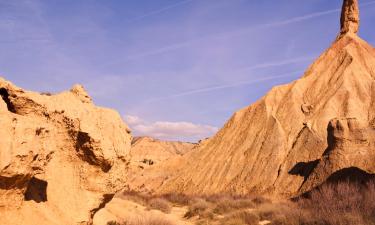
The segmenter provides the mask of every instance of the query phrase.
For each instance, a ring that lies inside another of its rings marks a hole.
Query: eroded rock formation
[[[356,34],[359,30],[360,20],[359,11],[358,0],[344,0],[344,2],[342,8],[341,17],[340,24],[341,22],[341,26],[340,35],[344,35],[348,33],[352,33]]]
[[[340,35],[328,49],[308,68],[303,77],[289,84],[275,87],[262,98],[253,104],[237,112],[233,116],[217,134],[194,149],[179,160],[162,164],[157,171],[159,177],[150,171],[146,183],[139,180],[134,180],[135,187],[158,192],[182,192],[192,194],[211,194],[227,192],[239,194],[256,193],[284,197],[295,196],[310,190],[326,181],[334,173],[361,171],[370,174],[375,174],[375,163],[372,151],[373,140],[370,136],[372,129],[366,130],[375,119],[375,49],[356,35],[359,27],[358,1],[354,0],[344,0]]]
[[[4,79],[0,78],[0,192],[0,211],[1,223],[8,224],[89,224],[96,211],[112,198],[113,194],[124,186],[125,172],[125,163],[130,150],[131,135],[128,127],[123,122],[118,113],[108,109],[96,107],[82,86],[76,85],[69,91],[54,95],[48,94],[42,94],[22,90]]]
[[[309,191],[312,187],[316,187],[326,182],[336,182],[348,179],[361,183],[366,183],[369,179],[374,179],[375,175],[375,129],[374,124],[369,124],[365,121],[360,121],[355,118],[343,118],[341,119],[335,119],[331,120],[328,126],[328,133],[327,140],[328,146],[323,155],[312,172],[307,178],[301,188],[302,193]]]

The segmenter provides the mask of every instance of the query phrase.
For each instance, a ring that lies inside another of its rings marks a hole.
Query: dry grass
[[[246,210],[242,210],[244,211],[239,211],[231,214],[227,216],[220,221],[220,224],[225,225],[232,225],[230,224],[237,225],[258,225],[260,221],[260,219],[258,215],[253,212],[248,211]]]
[[[136,195],[132,195],[137,201],[144,202],[148,207],[158,209],[167,213],[170,211],[170,204],[176,204],[180,206],[188,206],[188,210],[184,217],[187,219],[196,218],[197,224],[234,225],[246,225],[259,224],[259,221],[269,220],[271,225],[375,225],[375,184],[372,182],[366,185],[351,184],[347,182],[342,183],[325,185],[311,192],[307,198],[301,198],[294,201],[272,202],[264,197],[219,195],[200,197],[195,197],[178,194],[170,194],[152,198],[150,196]]]
[[[216,206],[213,211],[213,212],[219,214],[224,214],[232,212],[237,210],[242,209],[254,208],[256,206],[255,205],[251,199],[240,199],[226,198],[222,198],[224,199],[220,199],[216,202]]]
[[[310,198],[301,200],[298,202],[301,209],[309,212],[313,217],[315,221],[320,221],[321,224],[334,225],[347,225],[351,224],[374,225],[375,223],[375,186],[373,182],[368,183],[365,187],[347,182],[342,183],[325,185],[318,189],[311,192]]]
[[[112,221],[107,223],[107,225],[175,225],[175,223],[160,216],[141,216],[143,217],[138,217],[130,218],[125,221],[120,223],[118,222]]]
[[[161,196],[160,197],[165,199],[172,203],[182,206],[188,205],[190,201],[191,202],[193,198],[193,197],[184,194],[176,193],[168,193],[170,194],[165,194]]]
[[[145,205],[146,206],[148,202],[151,198],[151,196],[147,194],[140,193],[133,191],[123,191],[118,197],[122,199],[131,201],[137,203],[141,205]]]
[[[201,218],[208,218],[213,216],[212,211],[212,204],[211,204],[207,201],[206,200],[201,198],[197,198],[197,199],[192,200],[184,217],[187,218],[191,218],[195,216],[199,216]]]
[[[150,200],[149,200],[148,204],[149,208],[159,210],[165,213],[170,213],[172,208],[169,201],[166,200],[161,198],[155,198]]]
[[[270,220],[272,225],[375,225],[375,186],[372,182],[365,186],[361,186],[357,184],[351,184],[347,182],[342,183],[325,185],[311,192],[309,198],[302,198],[294,202],[270,203],[263,204],[257,208],[257,212],[261,219],[262,220]]]

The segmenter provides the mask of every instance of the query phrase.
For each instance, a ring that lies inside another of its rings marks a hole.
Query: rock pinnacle
[[[340,36],[344,35],[348,33],[352,33],[356,34],[358,32],[360,23],[359,10],[358,0],[344,0],[342,8],[341,17],[341,21],[340,19],[341,25]]]

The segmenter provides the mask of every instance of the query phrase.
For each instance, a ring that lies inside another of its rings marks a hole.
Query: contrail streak
[[[156,15],[171,9],[190,2],[191,2],[195,0],[186,0],[170,5],[169,5],[163,8],[153,11],[150,12],[139,16],[134,18],[127,21],[125,22],[133,22],[138,21],[151,16]]]
[[[294,75],[303,73],[304,72],[302,69],[301,71],[297,71],[280,75],[270,76],[251,80],[239,82],[231,84],[213,86],[209,87],[195,89],[164,97],[151,99],[146,102],[152,102],[161,100],[174,98],[192,95],[196,94],[201,93],[209,92],[218,90],[231,88],[248,85],[264,81],[272,80],[281,78],[290,77],[294,76]]]
[[[247,67],[240,69],[240,71],[245,71],[259,69],[267,68],[272,67],[287,65],[295,63],[309,61],[315,59],[315,57],[299,57],[297,58],[291,59],[279,61],[275,61],[271,62],[262,63],[255,65]]]

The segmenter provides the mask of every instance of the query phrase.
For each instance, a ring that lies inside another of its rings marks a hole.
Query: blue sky
[[[30,90],[56,92],[67,90],[76,83],[82,83],[98,105],[116,109],[128,121],[135,135],[149,135],[163,139],[195,141],[213,134],[235,111],[256,101],[275,85],[287,83],[300,77],[309,64],[332,43],[338,32],[341,0],[147,0],[0,0],[0,74],[17,85]],[[375,32],[373,28],[375,19],[375,0],[361,0],[361,37],[375,45]]]

